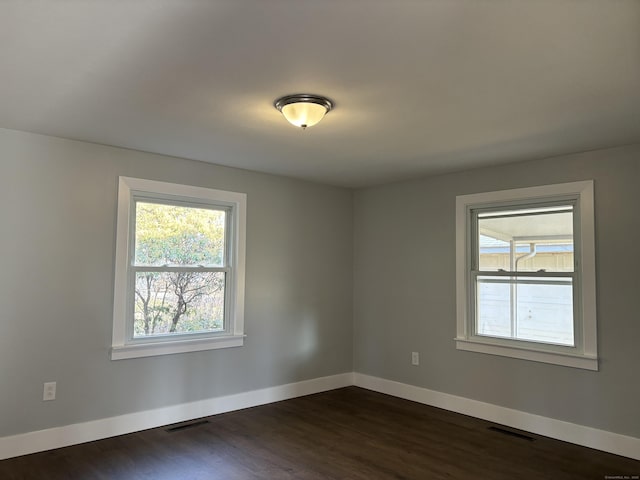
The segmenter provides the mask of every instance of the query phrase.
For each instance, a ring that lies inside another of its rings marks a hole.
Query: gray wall
[[[356,191],[354,198],[354,312],[355,322],[354,371],[640,438],[640,423],[638,414],[640,353],[640,214],[640,145],[463,172]],[[601,370],[596,372],[455,350],[455,195],[587,179],[595,179],[598,338]],[[421,366],[410,365],[410,351],[421,352]]]
[[[0,436],[15,434],[352,371],[352,195],[351,191],[198,162],[0,129],[0,253]],[[108,351],[111,342],[117,177],[121,175],[237,191],[248,194],[245,329],[248,336],[244,347],[137,359],[110,361]],[[57,401],[42,402],[42,383],[57,380]]]
[[[640,438],[638,415],[640,351],[639,293],[640,247],[640,147],[636,146],[483,169],[360,190],[356,192],[186,160],[0,129],[0,308],[0,436],[4,436],[235,393],[339,373],[355,371]],[[580,180],[595,179],[600,372],[593,372],[455,350],[454,204],[458,194]],[[239,191],[248,193],[246,312],[246,344],[240,348],[117,361],[110,361],[117,176],[121,175]],[[57,401],[42,402],[42,382],[58,381]],[[410,351],[421,352],[421,366],[410,366]]]

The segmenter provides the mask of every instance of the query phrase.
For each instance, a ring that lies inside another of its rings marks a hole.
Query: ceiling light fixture
[[[318,123],[334,106],[333,102],[327,98],[322,96],[310,94],[296,94],[294,95],[288,95],[277,99],[274,103],[275,108],[279,110],[288,122],[295,126],[305,129]]]

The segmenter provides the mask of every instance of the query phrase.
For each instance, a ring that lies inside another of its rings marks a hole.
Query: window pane
[[[226,211],[219,210],[152,203],[136,202],[135,251],[134,265],[139,266],[160,266],[167,265],[220,267],[224,265],[225,221]]]
[[[163,335],[193,333],[216,332],[224,330],[225,272],[136,272],[134,323],[134,338]]]
[[[543,280],[537,279],[520,279],[516,290],[517,322],[516,338],[526,340],[555,344],[574,345],[573,330],[573,290],[571,278],[558,278],[553,280],[547,279]]]
[[[480,233],[479,238],[479,270],[485,272],[502,270],[507,271],[511,271],[511,247],[509,242],[501,240],[490,235]]]
[[[512,338],[510,283],[509,279],[504,277],[479,277],[477,281],[477,319],[476,334],[486,336]]]
[[[482,276],[477,278],[477,335],[509,338],[521,340],[563,345],[574,345],[573,324],[573,289],[571,277],[555,278],[498,277]]]
[[[574,267],[573,244],[573,209],[571,205],[522,210],[513,210],[497,212],[483,212],[478,215],[478,270],[483,271],[499,271],[497,270],[524,272],[531,271],[572,272]]]

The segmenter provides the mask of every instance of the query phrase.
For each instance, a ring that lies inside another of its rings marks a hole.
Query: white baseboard
[[[353,385],[353,373],[340,374],[226,396],[214,398],[129,414],[10,436],[0,438],[0,460],[120,435],[222,413],[275,402],[292,398]]]
[[[540,435],[640,460],[640,439],[537,415],[389,380],[357,373],[346,373],[209,399],[140,412],[10,436],[0,438],[0,460],[125,434],[208,416],[275,402],[353,385],[386,394],[482,419]]]
[[[406,384],[354,372],[354,385],[378,392],[482,419],[521,430],[627,457],[640,460],[640,439],[537,415],[444,393]]]

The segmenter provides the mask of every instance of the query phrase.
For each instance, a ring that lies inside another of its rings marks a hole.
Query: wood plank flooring
[[[206,418],[207,422],[174,431],[159,428],[71,447],[0,461],[0,480],[89,479],[104,480],[253,480],[258,479],[309,480],[342,479],[358,480],[415,479],[553,480],[622,478],[640,475],[640,461],[625,458],[535,435],[528,439],[489,429],[495,424],[354,387],[349,387],[305,397]]]

